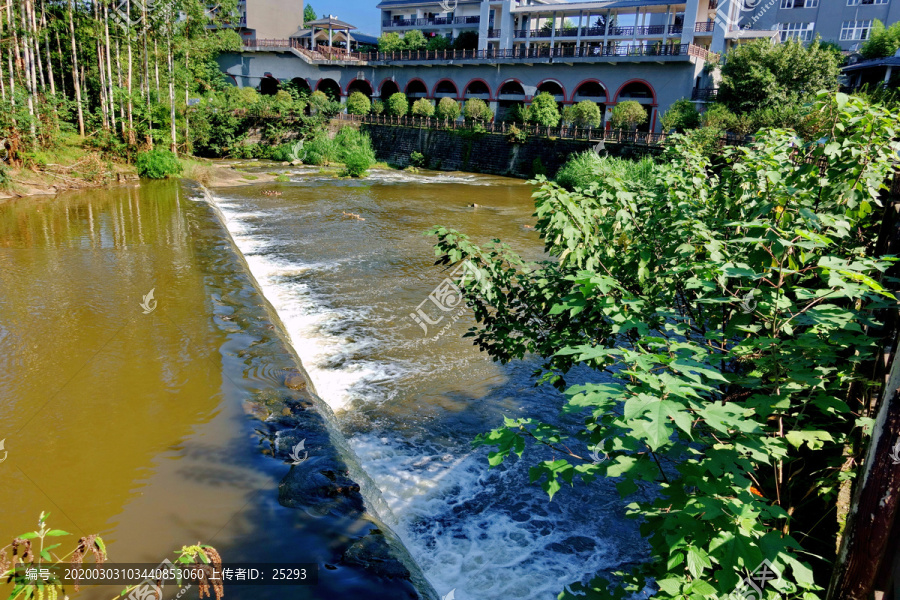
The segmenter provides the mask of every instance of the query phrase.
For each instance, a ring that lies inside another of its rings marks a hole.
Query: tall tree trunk
[[[8,56],[8,63],[9,69],[11,102],[14,107],[16,105],[15,94],[15,64],[18,64],[19,59],[18,50],[18,43],[16,38],[14,21],[12,9],[12,2],[8,2],[6,6],[7,12],[7,22],[13,37],[13,49]]]
[[[5,103],[6,97],[6,93],[5,76],[3,68],[3,52],[2,45],[0,45],[0,96]],[[3,39],[4,20],[2,11],[0,11],[0,39]]]
[[[108,92],[110,108],[110,113],[112,129],[116,130],[115,101],[115,97],[112,73],[110,49],[109,20],[108,7],[105,1],[103,4],[103,14],[105,41],[105,55],[107,67],[107,72]]]
[[[81,85],[79,79],[78,56],[75,36],[75,32],[73,12],[73,0],[68,0],[68,14],[69,28],[71,41],[73,68],[73,79],[75,90],[79,130],[80,135],[84,138],[85,132],[84,115],[82,101]]]
[[[149,22],[146,8],[147,4],[145,1],[141,6],[142,36],[143,62],[144,67],[142,84],[144,88],[147,109],[148,121],[147,143],[152,150],[154,144],[153,135],[153,114],[151,96],[149,63],[149,59],[147,37],[149,26]]]
[[[126,38],[128,54],[127,88],[128,98],[128,144],[134,146],[136,142],[133,113],[133,58],[131,34],[131,1],[126,1],[126,9],[127,13],[126,18]]]
[[[172,136],[171,149],[177,156],[177,138],[176,121],[175,98],[175,69],[174,56],[172,46],[172,14],[167,15],[168,27],[167,35],[169,75],[170,120],[171,126],[171,138]]]
[[[23,67],[25,71],[26,79],[26,85],[28,93],[27,98],[27,106],[31,117],[29,127],[32,137],[33,143],[36,144],[37,129],[36,125],[35,96],[37,92],[37,84],[31,47],[30,20],[28,16],[29,10],[29,0],[25,0],[21,9],[21,17],[23,32],[21,40],[22,44]]]
[[[65,77],[64,56],[58,31],[56,31],[55,35],[57,46],[58,53],[60,58],[60,82],[63,96],[68,98],[67,91],[65,85]]]
[[[123,139],[126,137],[126,122],[125,103],[120,103],[119,107],[120,113],[120,122]],[[122,71],[119,67],[116,72],[118,89],[123,90],[124,88],[122,77]],[[119,39],[116,42],[116,61],[117,65],[121,66],[121,56]]]

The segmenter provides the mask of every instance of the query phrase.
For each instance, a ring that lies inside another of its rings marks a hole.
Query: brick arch
[[[382,80],[378,86],[378,91],[379,97],[383,100],[387,100],[384,94],[384,89],[386,84],[390,84],[396,87],[396,91],[401,91],[399,86],[393,78],[388,77]]]
[[[578,93],[578,90],[584,85],[590,83],[595,83],[600,86],[604,94],[603,99],[604,97],[603,103],[608,102],[611,100],[607,86],[597,79],[591,78],[580,81],[574,88],[571,96],[570,101],[575,102],[575,97]]]
[[[645,85],[650,90],[652,101],[652,106],[657,106],[657,98],[655,90],[651,84],[645,80],[641,79],[632,79],[623,83],[618,89],[614,97],[614,103],[618,103],[622,92],[629,84],[638,83]]]
[[[526,96],[528,95],[525,92],[525,86],[522,81],[516,78],[511,78],[504,81],[497,87],[496,96],[498,99],[501,94],[504,86],[510,83],[516,83],[523,90],[521,95]]]
[[[341,88],[337,81],[332,78],[322,78],[317,81],[316,86],[316,91],[322,91],[327,94],[323,88],[331,88],[331,91],[336,91],[337,98],[339,99],[342,94]]]
[[[442,83],[446,82],[452,85],[455,91],[456,90],[455,94],[454,99],[459,100],[460,96],[459,88],[453,80],[449,78],[443,78],[436,82],[432,90],[431,97],[435,99],[438,88]]]
[[[547,78],[540,81],[535,87],[535,95],[540,92],[539,88],[546,83],[553,83],[557,85],[560,89],[562,93],[562,101],[565,102],[567,96],[565,88],[559,80],[551,78]]]
[[[463,96],[464,98],[469,91],[469,87],[474,83],[479,83],[483,84],[487,91],[488,100],[493,100],[490,86],[484,79],[479,78],[475,78],[466,83],[463,89]]]
[[[403,92],[409,95],[409,90],[411,85],[415,82],[420,83],[425,93],[424,97],[430,97],[428,87],[426,83],[421,78],[415,77],[407,82]]]
[[[374,90],[371,82],[365,79],[358,77],[348,82],[345,91],[345,95],[349,96],[352,91],[360,91],[370,98],[374,95]],[[367,91],[359,84],[363,84],[369,89]]]

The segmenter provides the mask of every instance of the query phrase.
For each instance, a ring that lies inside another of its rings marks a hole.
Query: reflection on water
[[[218,547],[226,561],[339,563],[347,542],[372,524],[354,516],[321,518],[279,505],[277,486],[289,467],[264,455],[269,451],[243,407],[257,394],[278,385],[289,356],[273,352],[277,340],[263,303],[232,255],[228,241],[207,204],[189,199],[177,183],[162,183],[139,187],[96,190],[49,199],[26,199],[0,205],[0,433],[9,456],[0,465],[0,548],[19,534],[34,529],[40,511],[50,511],[50,525],[71,532],[63,547],[73,547],[80,535],[101,533],[115,562],[158,563],[176,548],[201,541]],[[290,598],[371,598],[373,581],[355,568],[340,566],[320,571],[320,586],[290,589]],[[286,588],[231,589],[228,598],[284,598]],[[87,598],[111,598],[121,588],[103,587],[78,595]],[[385,595],[404,598],[402,588],[384,582]],[[152,289],[156,308],[142,301]]]
[[[531,188],[523,182],[494,177],[418,174],[378,171],[363,181],[337,181],[298,170],[291,184],[276,185],[282,196],[265,196],[261,185],[221,191],[216,200],[251,269],[280,316],[320,395],[331,404],[367,472],[375,479],[392,510],[396,528],[441,595],[455,588],[458,600],[554,598],[564,584],[601,570],[611,570],[639,557],[642,545],[631,523],[625,523],[612,482],[599,482],[560,492],[551,504],[539,487],[528,485],[527,465],[521,462],[488,471],[485,450],[471,451],[473,436],[497,426],[504,416],[536,416],[556,421],[560,397],[553,389],[534,388],[529,361],[501,367],[461,336],[474,322],[467,313],[436,341],[425,340],[419,326],[408,316],[447,275],[434,264],[433,242],[421,233],[438,223],[459,229],[481,244],[498,237],[531,260],[542,257],[542,244],[533,231]],[[534,451],[527,462],[550,458],[550,452]],[[348,219],[343,213],[357,213],[366,220]]]

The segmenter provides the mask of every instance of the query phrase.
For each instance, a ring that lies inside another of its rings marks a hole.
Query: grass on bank
[[[650,183],[653,179],[656,167],[656,163],[652,157],[644,157],[638,160],[624,159],[606,156],[602,157],[591,151],[586,151],[578,154],[573,154],[565,164],[558,171],[555,178],[556,183],[570,191],[586,188],[592,183],[601,181],[609,177],[636,182]]]

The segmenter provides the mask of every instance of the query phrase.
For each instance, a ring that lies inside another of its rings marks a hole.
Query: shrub
[[[445,50],[450,48],[452,44],[451,40],[445,36],[441,35],[436,35],[428,39],[426,50],[436,51],[440,51]]]
[[[372,104],[369,98],[363,93],[359,91],[353,91],[347,99],[346,106],[348,114],[359,115],[366,115],[371,111]]]
[[[573,125],[575,120],[575,109],[574,105],[566,105],[560,113],[560,119],[562,123],[569,125]]]
[[[571,191],[577,188],[585,188],[594,182],[599,182],[609,178],[615,178],[630,184],[639,183],[649,183],[653,178],[656,164],[653,159],[646,157],[637,161],[612,157],[600,157],[592,151],[587,151],[571,156],[556,175],[555,180],[557,184]]]
[[[893,56],[900,47],[900,22],[893,23],[890,27],[886,28],[882,22],[876,19],[873,23],[869,38],[861,45],[860,52],[864,58],[871,59]]]
[[[426,158],[421,152],[415,151],[410,154],[409,161],[410,165],[417,167],[424,167],[426,163]]]
[[[434,116],[435,111],[435,107],[431,100],[424,98],[420,98],[414,102],[411,111],[413,116],[428,117]]]
[[[716,103],[709,105],[702,115],[701,120],[703,126],[713,128],[724,130],[728,128],[731,123],[734,119],[734,114],[723,104]]]
[[[427,45],[427,41],[421,31],[417,29],[406,31],[403,38],[403,45],[405,50],[411,50],[413,51],[425,49]]]
[[[390,96],[386,104],[386,112],[388,115],[401,117],[406,115],[409,109],[409,105],[407,97],[403,92],[397,92]]]
[[[365,174],[366,170],[376,162],[375,156],[370,137],[366,134],[350,127],[344,127],[337,134],[333,141],[333,145],[337,160],[345,164],[346,174],[355,177],[359,177]]]
[[[321,166],[339,160],[336,146],[334,140],[330,139],[324,131],[319,131],[314,138],[304,143],[304,156],[302,159],[305,164]]]
[[[591,127],[595,128],[600,126],[602,122],[602,114],[598,105],[594,102],[590,100],[583,100],[572,107],[573,117],[573,122],[576,126],[583,127]]]
[[[466,101],[463,110],[465,118],[470,121],[479,122],[490,122],[493,118],[493,113],[486,103],[482,99],[473,98]]]
[[[560,122],[560,115],[556,100],[552,95],[546,92],[541,92],[534,97],[526,112],[526,117],[527,121],[547,127],[555,127]]]
[[[527,133],[514,125],[511,125],[509,130],[507,134],[507,139],[510,143],[515,144],[524,144],[527,140]]]
[[[326,106],[330,100],[326,94],[320,90],[316,90],[310,95],[309,100],[309,104],[313,109],[320,110]]]
[[[440,99],[436,108],[436,117],[442,120],[456,121],[461,113],[460,104],[455,100],[449,97],[445,97]]]
[[[380,115],[384,113],[385,107],[384,103],[381,99],[377,99],[372,102],[371,109],[371,113],[376,115]]]
[[[393,52],[405,49],[405,45],[402,38],[396,33],[392,32],[388,32],[378,38],[378,49],[382,52]]]
[[[140,177],[152,179],[163,179],[181,174],[183,168],[175,154],[168,150],[157,149],[144,152],[138,154],[135,164]]]
[[[614,128],[626,128],[632,130],[647,121],[647,113],[639,102],[629,100],[617,104],[612,111],[610,120]]]
[[[364,151],[359,149],[353,149],[346,154],[344,158],[345,173],[353,177],[360,177],[365,175],[368,169],[374,162],[371,156]]]
[[[833,51],[820,46],[817,39],[808,44],[792,39],[782,43],[772,45],[769,40],[758,40],[734,46],[726,55],[721,70],[722,78],[717,99],[735,113],[749,112],[756,109],[786,104],[803,104],[821,90],[833,90],[837,88],[840,71],[837,57]]]
[[[699,126],[700,122],[700,115],[693,102],[684,98],[675,101],[672,105],[663,115],[661,119],[662,127],[664,131],[669,131],[674,129],[677,132],[683,132],[688,129],[693,129]]]

